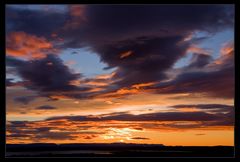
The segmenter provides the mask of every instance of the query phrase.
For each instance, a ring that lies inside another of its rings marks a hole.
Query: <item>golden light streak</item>
[[[138,89],[139,89],[143,87],[147,87],[155,84],[158,82],[148,82],[150,83],[146,83],[136,84],[131,87]]]
[[[120,56],[121,59],[125,58],[133,54],[133,52],[131,51],[126,51],[128,52],[121,53]]]
[[[197,45],[193,45],[191,46],[189,47],[191,48],[188,48],[187,52],[196,53],[204,54],[209,55],[213,52],[211,51],[210,50],[199,47]]]

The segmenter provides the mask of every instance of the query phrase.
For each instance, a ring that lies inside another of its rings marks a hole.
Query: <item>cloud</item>
[[[14,66],[15,67],[22,66],[24,63],[25,62],[19,59],[17,59],[11,56],[6,56],[6,66],[10,67],[12,70]],[[15,72],[18,72],[16,71],[18,70],[14,69]]]
[[[8,137],[13,138],[22,138],[29,137],[29,135],[20,133],[13,133],[9,135],[8,136]]]
[[[5,83],[6,87],[11,87],[20,86],[24,86],[28,84],[28,81],[15,81],[14,83],[14,79],[10,78],[6,78]]]
[[[101,38],[108,42],[109,41],[122,40],[136,37],[146,35],[164,35],[162,36],[171,35],[185,34],[190,31],[197,30],[201,30],[214,31],[217,29],[223,28],[233,23],[233,18],[231,14],[233,5],[90,5],[86,7],[86,11],[85,11],[88,22],[86,23],[86,27],[79,30],[85,30],[85,34],[81,33],[85,37],[92,42],[102,43],[97,41]],[[131,15],[127,11],[131,11]]]
[[[6,86],[9,87],[14,85],[15,84],[11,81],[15,79],[10,78],[6,78],[5,83]]]
[[[120,54],[120,58],[122,59],[131,55],[132,53],[132,51],[128,51]]]
[[[130,139],[139,140],[149,140],[149,138],[141,137],[134,137]]]
[[[137,127],[132,129],[140,130],[140,131],[144,130],[144,129],[140,127]]]
[[[36,96],[21,96],[19,97],[15,97],[14,100],[16,102],[26,105],[30,103],[32,101],[36,99]]]
[[[7,132],[6,138],[9,143],[15,141],[41,142],[58,141],[65,142],[65,140],[77,141],[85,139],[90,140],[97,137],[101,139],[105,137],[111,139],[111,136],[118,138],[128,137],[134,140],[148,140],[148,138],[138,136],[134,137],[130,132],[140,132],[150,130],[173,131],[202,130],[224,130],[233,128],[234,122],[234,110],[232,110],[227,113],[222,113],[218,112],[216,113],[194,112],[159,112],[135,115],[122,112],[120,113],[101,114],[96,116],[91,115],[85,116],[57,116],[43,120],[35,121],[9,121],[6,126]]]
[[[7,5],[6,8],[6,16],[7,14],[6,21],[6,29],[7,33],[17,31],[23,31],[29,34],[32,34],[38,36],[43,36],[47,38],[50,37],[51,33],[55,32],[59,27],[64,25],[64,24],[67,19],[68,15],[63,12],[44,12],[40,10],[32,10],[24,8],[20,9],[11,7],[11,5]]]
[[[180,57],[184,55],[187,49],[188,45],[187,43],[177,45],[183,37],[179,36],[172,37],[163,37],[165,38],[157,37],[141,37],[130,40],[126,40],[119,43],[114,43],[109,45],[105,45],[104,47],[99,49],[98,54],[100,52],[101,58],[104,62],[108,64],[108,67],[118,67],[118,69],[113,77],[114,80],[118,80],[113,83],[113,84],[121,88],[132,86],[132,85],[142,83],[146,83],[156,81],[160,81],[166,79],[165,71],[171,67]],[[131,49],[131,55],[123,57],[123,53],[125,53]],[[151,69],[155,69],[154,71]]]
[[[233,65],[229,67],[228,67],[218,70],[203,72],[205,71],[199,72],[184,72],[178,75],[174,80],[154,85],[150,88],[149,86],[149,88],[156,91],[156,93],[163,94],[185,93],[199,93],[206,96],[222,98],[233,98],[234,96],[234,87],[235,83],[234,74],[234,69]]]
[[[214,61],[212,64],[212,66],[231,66],[233,64],[234,60],[234,45],[233,40],[231,41],[225,42],[222,46],[222,48],[220,50],[220,57],[219,57],[215,60]]]
[[[41,105],[43,106],[36,107],[36,109],[43,110],[49,110],[58,109],[56,107],[48,105]]]
[[[105,69],[113,68],[117,68],[115,75],[111,78],[115,81],[111,84],[111,88],[107,88],[107,93],[112,92],[114,93],[122,89],[127,89],[136,84],[142,84],[152,82],[160,82],[169,79],[166,73],[176,62],[186,54],[194,42],[192,39],[186,40],[189,34],[198,31],[203,31],[212,34],[227,28],[233,26],[233,5],[144,5],[93,5],[85,6],[84,13],[88,22],[82,24],[79,28],[70,31],[64,30],[59,34],[63,37],[71,40],[62,45],[66,47],[78,48],[84,46],[88,46],[100,56],[102,62],[108,65]],[[208,65],[212,58],[206,55],[206,50],[201,50],[202,53],[196,55],[189,66],[189,68],[202,68]],[[122,96],[117,94],[112,97]],[[131,11],[131,16],[127,11]],[[230,83],[229,87],[233,86]],[[199,80],[203,79],[199,77]]]
[[[91,41],[97,41],[104,36],[106,40],[113,39],[127,39],[130,37],[136,37],[142,34],[146,35],[165,34],[175,34],[182,33],[184,34],[190,30],[206,30],[210,31],[232,25],[234,20],[233,5],[69,5],[67,10],[63,12],[44,12],[41,10],[32,10],[22,7],[15,8],[8,4],[6,8],[7,22],[7,31],[26,31],[27,33],[39,35],[43,36],[48,35],[61,28],[65,25],[69,23],[69,19],[73,22],[77,23],[77,20],[85,19],[86,21],[80,23],[84,27],[75,28],[68,30],[72,28],[63,28],[65,33],[61,31],[58,32],[70,37],[73,37],[75,32],[75,38],[86,38]],[[131,15],[130,13],[125,11],[131,11]]]
[[[81,24],[81,27],[71,30],[67,30],[59,31],[59,35],[70,40],[63,45],[67,47],[78,48],[84,46],[88,46],[95,50],[101,57],[103,61],[111,65],[113,61],[105,60],[105,55],[102,49],[117,45],[122,46],[122,49],[128,47],[129,40],[133,40],[137,41],[137,38],[145,37],[150,38],[184,37],[183,39],[191,33],[195,31],[206,31],[212,33],[219,31],[228,27],[233,27],[234,18],[233,5],[86,5],[84,8],[84,14],[87,20],[85,23]],[[133,49],[128,49],[121,51],[112,49],[115,55],[126,52]],[[155,43],[154,49],[161,43]],[[142,41],[144,40],[139,40],[139,45]],[[151,51],[146,51],[148,55]],[[130,13],[126,11],[131,11],[131,15]],[[71,9],[69,13],[71,14]]]
[[[155,113],[150,113],[146,114],[134,115],[126,113],[115,114],[106,116],[96,116],[98,117],[90,116],[67,116],[53,117],[46,119],[49,120],[58,120],[63,119],[71,121],[108,121],[112,120],[121,121],[209,121],[220,120],[223,116],[223,114],[213,114],[202,112],[159,112]]]
[[[29,89],[34,90],[35,90],[40,93],[41,96],[47,96],[45,97],[56,96],[68,96],[72,97],[71,95],[80,97],[82,91],[83,92],[89,90],[89,88],[87,87],[83,87],[72,85],[71,82],[75,81],[81,78],[81,74],[72,72],[66,65],[64,65],[63,61],[55,55],[47,55],[46,58],[36,60],[28,61],[24,61],[16,59],[11,57],[7,57],[6,60],[8,66],[15,67],[18,74],[23,80],[28,82],[28,84],[23,86]],[[68,93],[66,92],[72,92],[69,94],[65,94],[63,93]],[[37,76],[36,74],[37,71]]]
[[[38,36],[28,34],[24,32],[12,32],[8,34],[6,40],[6,54],[17,58],[34,59],[38,59],[46,57],[47,53],[51,53],[55,52],[56,54],[57,49],[54,49],[53,44],[45,39],[44,37],[36,37]]]
[[[130,114],[127,112],[114,113],[97,115],[98,116],[62,116],[52,117],[45,120],[49,122],[57,120],[65,120],[71,122],[92,122],[97,123],[114,121],[123,122],[127,122],[130,124],[126,127],[130,127],[135,130],[140,131],[147,129],[176,129],[174,130],[181,129],[190,129],[209,128],[219,126],[217,127],[226,126],[233,126],[234,122],[234,110],[232,106],[220,105],[216,104],[214,105],[223,108],[216,111],[207,112],[203,111],[189,112],[178,111],[172,112],[173,111],[167,112],[160,112],[148,113],[136,115]],[[213,111],[214,103],[213,105],[202,105],[200,103],[198,107],[202,107],[203,109],[207,108],[211,108]],[[106,127],[100,127],[98,128],[118,127],[117,125],[106,125]],[[119,125],[119,128],[127,126]],[[175,105],[179,108],[180,106]],[[136,123],[136,125],[133,124]]]
[[[61,140],[72,140],[76,139],[76,135],[75,137],[73,132],[54,132],[44,131],[42,132],[35,135],[37,136],[33,137],[37,139],[37,140],[46,139]]]
[[[97,137],[97,135],[88,135],[83,138],[85,139],[92,139]]]
[[[74,4],[76,5],[69,5],[69,18],[65,23],[63,27],[64,30],[72,30],[77,29],[83,24],[87,21],[86,14],[85,16],[86,5],[78,5]]]
[[[211,62],[212,58],[210,55],[202,54],[195,54],[192,59],[191,63],[186,67],[189,68],[202,68],[207,65]]]
[[[86,131],[88,128],[85,127],[84,129],[79,129],[78,126],[84,126],[84,123],[71,123],[69,124],[65,121],[58,122],[56,121],[58,124],[50,122],[42,121],[11,121],[7,123],[7,142],[16,140],[27,141],[30,139],[30,142],[37,142],[42,141],[49,142],[49,140],[55,140],[53,141],[63,140],[67,140],[88,139],[97,137],[99,135],[105,133],[103,132],[97,131],[99,132],[90,131]],[[68,125],[67,129],[66,125]]]
[[[230,105],[216,104],[191,104],[186,105],[182,104],[183,105],[175,105],[171,106],[171,107],[179,109],[186,108],[195,108],[205,110],[216,110],[220,112],[231,111],[232,111],[233,108],[234,110],[234,106]]]
[[[10,123],[15,127],[25,127],[27,125],[25,124],[29,122],[25,121],[11,121]]]
[[[38,10],[18,9],[7,5],[6,12],[7,35],[9,40],[14,43],[9,43],[8,52],[12,56],[22,56],[24,50],[30,52],[32,57],[45,56],[45,57],[31,62],[25,62],[8,57],[7,64],[16,67],[19,75],[25,80],[30,82],[30,85],[25,86],[53,99],[68,98],[76,98],[78,99],[100,97],[119,97],[131,94],[136,94],[145,90],[152,92],[163,94],[170,93],[203,93],[213,97],[233,98],[234,90],[234,77],[233,62],[233,58],[224,61],[224,65],[215,66],[217,61],[213,64],[210,56],[205,54],[210,52],[193,46],[198,40],[191,37],[192,33],[199,32],[205,32],[209,35],[229,28],[233,28],[234,22],[234,5],[70,5],[66,11],[62,12],[41,12]],[[100,56],[102,62],[108,64],[105,69],[116,68],[116,70],[110,79],[99,79],[95,78],[82,80],[82,75],[71,72],[62,62],[57,56],[51,56],[42,51],[45,47],[50,49],[57,46],[57,49],[76,48],[87,47]],[[185,56],[190,49],[196,53],[188,68],[192,70],[191,72],[183,70],[174,80],[167,75],[167,71],[172,69],[174,64],[180,59]],[[22,48],[17,41],[18,36],[32,41],[19,41],[25,44]],[[132,87],[136,85],[147,85],[140,88]],[[40,44],[42,48],[36,50],[36,44]],[[33,48],[26,50],[29,43]],[[56,43],[56,39],[61,39],[61,43]],[[11,46],[16,45],[18,51]],[[40,75],[35,75],[37,70]],[[92,85],[97,82],[99,85]],[[222,53],[227,51],[222,49]],[[130,15],[128,11],[132,11]],[[223,49],[228,49],[229,46]]]

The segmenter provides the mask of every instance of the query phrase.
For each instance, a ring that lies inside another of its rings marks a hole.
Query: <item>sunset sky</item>
[[[148,143],[155,144],[193,146],[234,145],[234,13],[234,5],[6,5],[6,109],[7,113],[6,138],[6,143],[113,143],[117,142],[132,143]]]

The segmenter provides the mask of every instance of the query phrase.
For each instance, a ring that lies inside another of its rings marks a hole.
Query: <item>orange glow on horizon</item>
[[[138,143],[161,144],[168,145],[201,146],[228,145],[233,147],[233,136],[232,136],[234,128],[231,126],[222,127],[216,126],[218,127],[186,128],[182,129],[182,126],[187,125],[191,125],[198,124],[198,122],[176,122],[168,121],[159,122],[151,121],[153,122],[145,121],[110,121],[69,121],[65,119],[53,119],[55,120],[37,121],[27,122],[25,126],[18,128],[24,131],[33,131],[39,129],[39,130],[43,129],[43,131],[36,134],[31,134],[21,137],[10,137],[13,130],[9,129],[10,124],[8,121],[7,128],[7,143],[28,143],[37,142],[60,143],[111,143],[115,142]],[[46,138],[36,138],[36,136],[41,134],[46,137]],[[169,127],[168,125],[173,125],[180,126],[179,128]],[[65,133],[69,135],[65,138],[60,135]],[[52,134],[51,138],[47,138],[48,133],[49,134]],[[69,136],[75,137],[72,140]],[[98,116],[92,116],[93,118]],[[199,133],[202,136],[198,136]]]

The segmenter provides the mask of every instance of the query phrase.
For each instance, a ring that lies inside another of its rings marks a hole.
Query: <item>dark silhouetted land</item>
[[[91,143],[85,144],[52,144],[50,143],[46,144],[37,143],[35,144],[6,144],[6,157],[234,157],[234,147],[230,146],[213,146],[209,147],[205,146],[166,146],[159,144],[130,144],[122,143],[100,144],[89,144]]]

